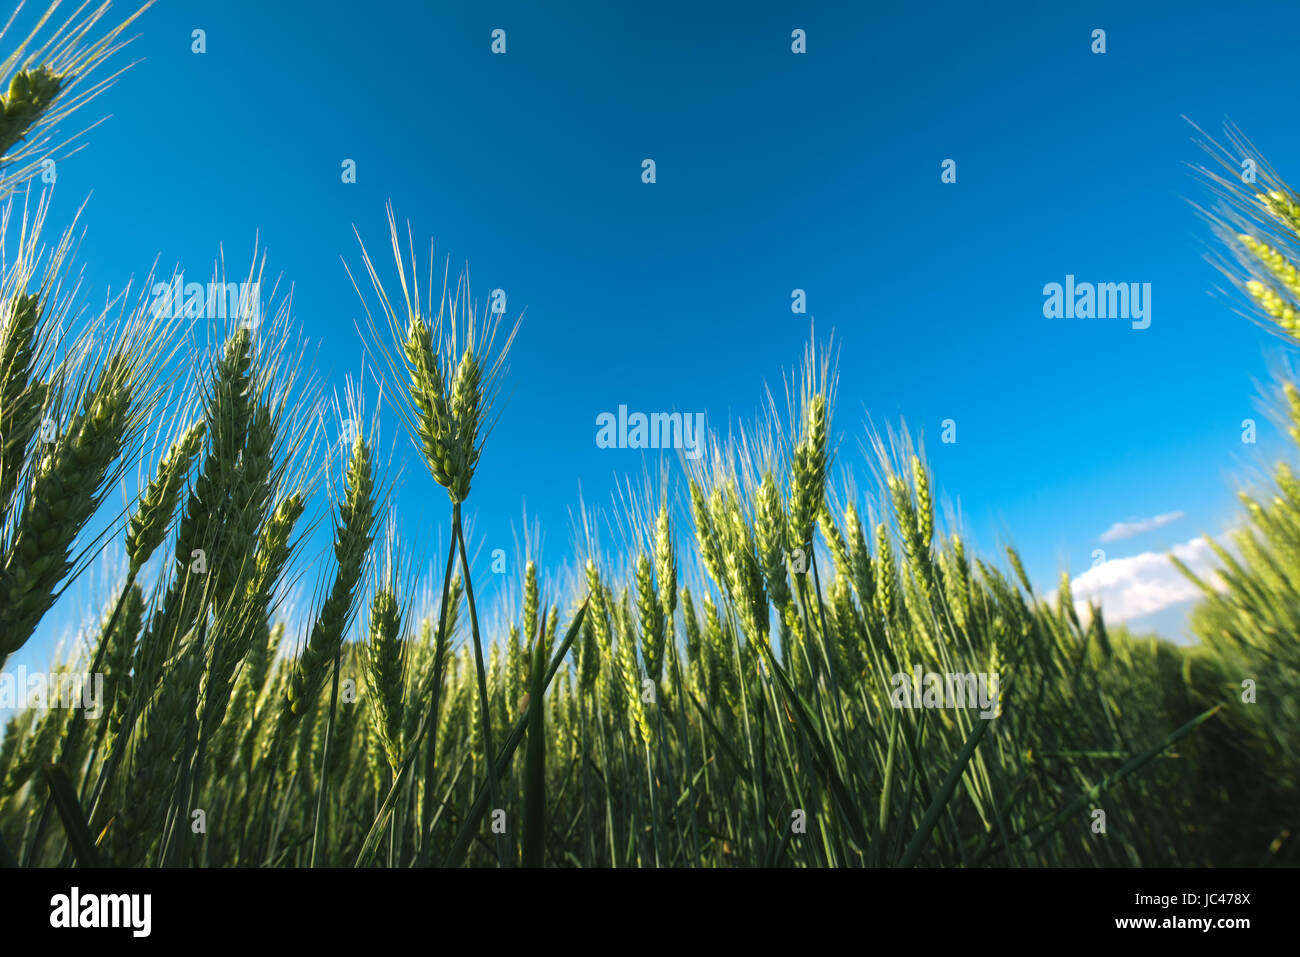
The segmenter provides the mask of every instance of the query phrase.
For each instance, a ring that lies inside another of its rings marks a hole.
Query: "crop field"
[[[422,237],[387,210],[391,236],[344,251],[362,319],[357,347],[375,374],[332,403],[315,380],[286,300],[246,309],[262,273],[217,277],[224,317],[195,332],[177,307],[191,293],[164,274],[88,316],[72,309],[74,224],[48,222],[40,175],[54,132],[108,104],[133,20],[88,7],[46,20],[32,37],[0,34],[0,171],[5,239],[0,286],[0,697],[18,703],[0,738],[0,860],[13,866],[386,867],[1099,867],[1297,865],[1300,852],[1300,477],[1284,459],[1264,487],[1243,496],[1235,540],[1212,544],[1220,567],[1213,577],[1185,569],[1203,591],[1186,645],[1107,624],[1104,606],[1080,615],[1067,575],[1051,595],[1035,591],[1015,549],[978,555],[937,503],[936,476],[905,426],[837,435],[838,352],[829,339],[814,338],[768,410],[725,439],[685,419],[607,419],[609,447],[699,442],[626,498],[617,549],[585,520],[561,561],[524,561],[504,600],[486,601],[468,509],[505,402],[520,321],[474,299],[467,281],[419,254]],[[1250,185],[1235,175],[1234,144],[1209,152],[1201,189],[1244,310],[1291,342],[1300,335],[1300,197],[1266,167]],[[45,681],[45,695],[96,707],[29,701],[27,673],[7,664],[103,554],[124,555],[123,573]],[[420,463],[401,478],[422,488],[441,540],[434,576],[419,574],[407,517],[394,506],[390,445],[405,443]],[[1300,445],[1300,387],[1279,381],[1275,404]],[[377,437],[380,406],[405,430],[397,444]],[[333,546],[316,554],[305,543],[318,532]]]

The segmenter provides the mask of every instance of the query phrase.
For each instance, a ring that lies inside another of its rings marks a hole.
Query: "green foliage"
[[[568,594],[531,560],[497,616],[481,619],[461,509],[471,490],[513,332],[494,347],[495,320],[475,317],[467,288],[435,308],[418,296],[388,297],[369,257],[364,258],[385,322],[369,322],[370,348],[434,483],[448,491],[450,545],[440,588],[426,600],[393,563],[404,527],[391,516],[386,568],[372,577],[374,534],[389,505],[374,463],[375,438],[359,429],[343,443],[343,479],[332,492],[333,553],[318,572],[315,606],[298,621],[281,604],[300,542],[292,536],[325,471],[286,408],[291,364],[283,342],[229,329],[204,366],[197,419],[186,406],[157,462],[147,455],[139,427],[156,404],[170,330],[135,315],[79,367],[46,348],[63,306],[47,298],[57,275],[35,284],[34,260],[21,254],[0,285],[0,661],[26,641],[83,564],[75,545],[93,519],[108,527],[95,544],[125,550],[128,577],[87,630],[91,655],[59,666],[106,676],[103,714],[26,709],[9,722],[0,745],[0,833],[24,864],[271,866],[549,865],[554,866],[1104,866],[1296,863],[1300,802],[1300,480],[1282,465],[1268,497],[1245,500],[1247,522],[1192,620],[1201,643],[1190,648],[1106,626],[1099,608],[1080,614],[1064,582],[1054,599],[1035,596],[1014,550],[1006,573],[936,520],[936,479],[905,439],[877,450],[870,492],[833,505],[830,361],[809,350],[790,420],[766,441],[714,448],[704,467],[651,489],[655,512],[616,517],[644,534],[626,555],[604,555],[591,538]],[[47,66],[4,62],[11,92],[0,105],[0,155],[38,130],[109,46]],[[137,464],[143,488],[119,519],[98,514],[106,487]],[[1243,243],[1284,295],[1297,274],[1277,246]],[[1260,207],[1294,232],[1300,200],[1268,192]],[[915,674],[957,676],[951,701]],[[1300,442],[1300,391],[1286,392]],[[52,438],[39,434],[49,414],[63,423]]]

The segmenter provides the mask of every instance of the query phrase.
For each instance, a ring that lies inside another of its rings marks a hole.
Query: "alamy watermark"
[[[627,405],[619,405],[617,414],[605,411],[596,416],[597,433],[596,442],[597,448],[664,449],[682,449],[688,459],[699,459],[703,453],[704,413],[627,412]]]
[[[104,893],[83,893],[74,885],[67,894],[57,894],[51,897],[50,927],[58,929],[97,928],[102,929],[129,929],[135,938],[149,937],[151,932],[151,894],[145,893],[118,894]]]
[[[996,717],[999,711],[999,677],[997,673],[945,673],[923,672],[920,665],[915,665],[911,674],[897,673],[892,676],[893,689],[890,695],[891,706],[897,709],[936,709],[979,708],[979,717],[986,719]]]
[[[104,677],[102,673],[88,674],[69,672],[54,674],[39,672],[28,672],[25,666],[20,666],[13,671],[0,674],[0,708],[72,709],[83,708],[88,719],[97,719],[103,714],[103,693]]]
[[[261,321],[261,304],[258,282],[238,283],[234,282],[184,283],[183,274],[176,274],[171,283],[159,282],[152,287],[153,301],[150,308],[154,318],[175,318],[238,319],[254,329]]]
[[[1073,274],[1067,274],[1065,284],[1050,282],[1043,287],[1044,296],[1043,315],[1047,318],[1090,318],[1131,320],[1132,329],[1147,329],[1151,321],[1151,283],[1076,282]]]

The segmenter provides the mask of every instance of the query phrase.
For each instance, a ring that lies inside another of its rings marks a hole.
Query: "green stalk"
[[[453,534],[445,567],[439,617],[439,627],[435,645],[430,707],[415,740],[410,747],[413,754],[417,752],[424,727],[428,727],[426,747],[425,775],[426,783],[420,821],[420,845],[422,862],[428,864],[432,858],[426,847],[431,840],[432,818],[432,789],[429,784],[434,772],[444,669],[449,638],[447,625],[452,574],[458,543]]]
[[[477,674],[480,708],[481,727],[488,781],[488,792],[494,807],[501,807],[497,802],[497,771],[491,757],[495,752],[492,741],[490,704],[488,699],[485,668],[467,552],[462,532],[460,503],[456,502],[453,507],[453,533],[460,547],[461,563],[471,621],[471,629]],[[500,834],[494,834],[499,867],[504,865],[505,857]]]
[[[899,862],[899,867],[909,867],[914,865],[939,818],[947,806],[950,799],[967,766],[988,729],[993,719],[981,719],[974,730],[968,737],[956,761],[950,769],[943,783],[922,818],[921,823]]]
[[[329,789],[330,758],[340,679],[341,650],[336,653],[334,661],[330,703],[321,762],[321,780],[319,788],[312,842],[310,865],[314,869],[323,858],[326,835],[327,798]]]
[[[545,814],[546,798],[545,761],[546,749],[544,703],[545,687],[543,673],[546,662],[544,642],[540,633],[536,637],[531,662],[528,719],[528,740],[525,763],[523,846],[523,867],[543,867],[545,854]]]
[[[479,784],[472,804],[443,866],[456,867],[462,864],[484,816],[488,809],[489,793],[485,785]],[[584,601],[576,613],[563,641],[553,656],[545,678],[544,687],[549,687],[550,682],[578,635],[588,602]],[[528,722],[525,716],[514,726],[495,761],[495,768],[499,774],[507,768],[526,732]]]

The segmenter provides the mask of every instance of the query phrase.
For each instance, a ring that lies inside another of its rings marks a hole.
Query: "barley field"
[[[51,673],[102,681],[101,708],[19,707],[0,738],[0,859],[8,865],[162,867],[873,867],[1297,865],[1300,852],[1300,478],[1285,460],[1258,494],[1244,496],[1237,540],[1213,545],[1222,567],[1211,580],[1186,569],[1205,594],[1192,617],[1196,643],[1181,644],[1107,625],[1104,607],[1080,616],[1066,576],[1053,594],[1036,593],[1016,551],[978,555],[943,517],[923,447],[902,426],[836,439],[837,352],[829,339],[813,339],[788,381],[787,395],[730,437],[709,436],[699,458],[677,457],[626,501],[619,548],[585,520],[562,562],[525,564],[507,599],[483,604],[468,506],[499,416],[519,323],[476,302],[464,277],[443,276],[390,207],[390,235],[344,252],[362,316],[358,346],[375,374],[333,403],[313,380],[288,303],[196,333],[129,292],[88,318],[71,310],[73,225],[48,223],[39,177],[54,131],[108,103],[132,20],[88,7],[49,18],[31,38],[1,35],[0,176],[6,242],[0,291],[0,671],[104,553],[124,554],[124,573]],[[1247,186],[1212,146],[1201,179],[1242,310],[1286,339],[1300,337],[1300,197],[1269,170]],[[433,576],[421,574],[404,517],[393,507],[392,445],[406,443],[422,466],[401,479],[422,486],[443,541]],[[1300,387],[1284,380],[1276,398],[1300,445]],[[321,515],[332,549],[309,554],[310,516]],[[376,434],[380,405],[402,420],[396,444]]]

